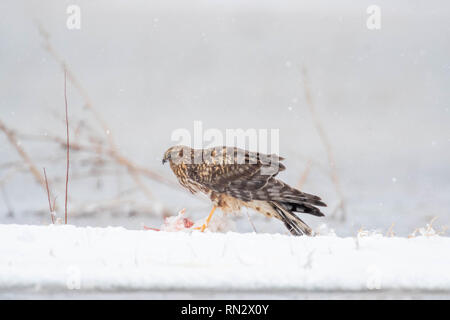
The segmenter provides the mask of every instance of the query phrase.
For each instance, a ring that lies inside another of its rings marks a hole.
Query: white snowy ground
[[[361,233],[356,237],[341,238],[333,235],[310,237],[294,237],[276,234],[240,234],[236,233],[139,231],[115,227],[99,228],[56,225],[44,226],[14,225],[0,225],[0,298],[43,297],[121,297],[162,297],[154,292],[164,292],[166,297],[180,297],[173,294],[183,292],[182,298],[197,297],[255,297],[258,293],[285,292],[298,293],[287,297],[303,297],[300,293],[310,293],[309,297],[331,297],[325,293],[345,293],[358,297],[368,292],[375,293],[375,297],[385,298],[394,293],[394,297],[425,297],[432,295],[448,298],[450,291],[450,238],[436,235],[421,235],[411,238],[385,237],[381,235]],[[282,294],[265,297],[286,297]],[[224,294],[213,295],[209,293],[220,292]]]

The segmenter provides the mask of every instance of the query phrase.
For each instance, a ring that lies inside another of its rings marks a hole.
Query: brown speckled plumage
[[[193,193],[202,192],[209,196],[214,205],[225,212],[233,212],[238,211],[244,206],[255,210],[269,217],[274,217],[284,222],[289,231],[295,235],[311,235],[312,231],[294,212],[307,213],[317,216],[323,216],[323,213],[315,206],[326,206],[319,197],[302,192],[275,178],[279,172],[286,169],[281,162],[284,158],[274,155],[268,155],[231,147],[219,147],[207,149],[194,149],[184,146],[175,146],[168,149],[164,155],[163,162],[169,161],[172,170],[177,177],[181,185]]]

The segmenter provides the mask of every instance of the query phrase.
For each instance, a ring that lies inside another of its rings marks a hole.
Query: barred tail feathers
[[[278,217],[285,225],[290,232],[292,234],[296,236],[306,235],[310,236],[313,235],[313,231],[309,226],[293,213],[289,211],[285,208],[283,204],[275,201],[270,202],[279,216]]]

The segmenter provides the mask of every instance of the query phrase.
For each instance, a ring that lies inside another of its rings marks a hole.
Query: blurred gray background
[[[65,139],[65,124],[57,119],[64,115],[64,76],[60,66],[44,47],[36,22],[48,31],[50,42],[82,84],[97,111],[108,125],[120,151],[135,162],[175,182],[169,167],[161,165],[162,153],[173,144],[170,133],[179,128],[193,129],[194,120],[202,121],[204,128],[280,129],[280,154],[286,157],[287,170],[280,175],[281,179],[296,186],[310,160],[313,164],[302,190],[319,195],[329,204],[325,218],[304,217],[314,228],[324,223],[342,235],[354,235],[360,227],[386,232],[393,223],[396,234],[406,235],[436,217],[436,226],[450,225],[450,89],[450,4],[446,1],[376,1],[381,10],[381,30],[368,30],[366,9],[373,1],[165,1],[1,1],[0,6],[0,120],[18,133],[45,138],[52,135]],[[153,198],[133,191],[113,209],[90,204],[106,203],[134,184],[123,167],[111,165],[117,175],[77,177],[84,156],[73,152],[70,191],[71,224],[96,226],[119,225],[138,229],[145,225],[160,226],[164,214],[174,214],[185,206],[190,217],[197,218],[207,215],[211,207],[205,199],[192,197],[184,190],[143,179]],[[0,131],[0,223],[49,223],[47,195],[26,170],[16,170],[7,165],[21,160],[4,135]],[[64,188],[64,150],[44,141],[19,138],[19,143],[28,152],[39,169],[45,166],[62,215]],[[332,145],[347,210],[345,217],[336,208],[339,198],[328,174],[327,154],[314,126],[305,97],[302,67],[307,69],[311,94],[320,120]],[[73,124],[85,119],[98,128],[79,91],[68,81],[69,117]],[[250,212],[258,232],[286,232],[280,222],[267,220]],[[66,7],[72,3],[81,7],[81,30],[68,30]],[[237,231],[252,231],[245,214],[236,220]]]

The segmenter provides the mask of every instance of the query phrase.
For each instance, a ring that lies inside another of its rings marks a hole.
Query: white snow
[[[0,292],[29,288],[37,290],[65,290],[76,289],[108,292],[122,290],[166,290],[175,289],[188,290],[205,289],[238,290],[273,289],[313,291],[328,290],[364,291],[371,290],[395,290],[450,291],[450,238],[437,235],[421,235],[410,238],[386,237],[376,234],[362,232],[356,237],[341,238],[336,236],[296,237],[277,234],[241,234],[235,233],[140,231],[114,227],[100,228],[53,225],[48,226],[0,225]]]

